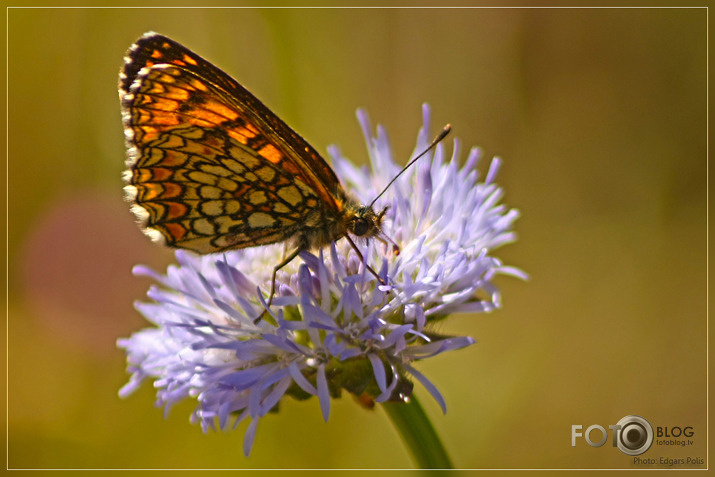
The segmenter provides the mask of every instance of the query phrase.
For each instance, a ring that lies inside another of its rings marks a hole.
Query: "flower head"
[[[455,312],[485,312],[500,306],[500,294],[490,279],[499,272],[524,278],[522,271],[504,265],[490,254],[493,249],[516,238],[510,229],[519,212],[499,204],[503,191],[493,182],[500,160],[493,159],[484,182],[478,182],[475,167],[479,157],[478,149],[471,149],[464,167],[458,168],[459,142],[455,139],[452,157],[446,158],[442,143],[403,174],[375,205],[388,208],[383,231],[401,247],[397,257],[378,241],[361,243],[363,262],[344,239],[314,253],[305,251],[276,275],[276,295],[264,320],[254,321],[266,307],[263,293],[270,288],[272,268],[281,261],[285,251],[283,245],[258,247],[205,256],[176,251],[177,264],[161,275],[139,265],[134,273],[152,276],[163,286],[150,288],[148,295],[154,302],[137,304],[137,308],[154,326],[117,342],[127,352],[130,380],[119,393],[126,397],[146,379],[154,379],[158,404],[167,410],[175,403],[190,396],[199,402],[191,418],[205,429],[224,428],[250,418],[243,445],[245,455],[250,452],[259,419],[275,408],[286,394],[301,399],[317,395],[325,421],[329,417],[330,401],[345,390],[367,402],[410,399],[412,377],[422,384],[446,412],[446,403],[436,387],[413,366],[416,361],[475,343],[471,337],[447,337],[432,332],[432,324]],[[366,114],[358,112],[371,158],[373,174],[356,168],[333,147],[329,150],[335,172],[362,203],[369,203],[399,171],[382,127],[374,137]],[[416,150],[423,151],[429,143],[429,108],[423,107],[424,125],[419,135]],[[365,267],[371,264],[386,284],[382,285]]]

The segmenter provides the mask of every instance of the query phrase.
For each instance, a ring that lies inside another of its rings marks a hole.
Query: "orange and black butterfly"
[[[381,227],[386,208],[376,213],[371,205],[361,205],[347,194],[331,167],[308,143],[230,76],[183,46],[164,36],[151,32],[141,37],[128,51],[118,82],[128,153],[125,191],[144,233],[160,244],[206,254],[292,240],[294,250],[274,269],[269,304],[273,297],[276,272],[296,257],[301,250],[321,247],[344,237],[361,257],[351,236],[384,239]],[[382,279],[368,266],[369,270],[383,283]]]

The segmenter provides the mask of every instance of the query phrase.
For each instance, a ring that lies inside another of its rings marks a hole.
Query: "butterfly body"
[[[143,231],[153,240],[175,248],[181,248],[204,254],[288,241],[296,248],[289,258],[294,258],[300,250],[322,247],[345,236],[354,245],[348,234],[363,238],[379,237],[385,210],[375,213],[371,206],[362,205],[348,195],[330,166],[308,143],[230,76],[181,45],[157,33],[148,33],[129,49],[120,78],[119,89],[128,153],[125,191]],[[277,266],[276,270],[288,263],[288,259]]]

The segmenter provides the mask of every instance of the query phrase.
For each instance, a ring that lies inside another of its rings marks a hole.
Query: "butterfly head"
[[[399,254],[399,247],[388,237],[383,233],[381,228],[383,219],[389,207],[385,207],[377,214],[371,206],[361,206],[356,208],[353,216],[348,224],[348,229],[351,234],[357,237],[366,238],[375,238],[384,243],[391,243],[395,254]]]
[[[386,206],[380,213],[375,213],[371,206],[360,206],[355,212],[355,214],[349,224],[349,230],[354,236],[368,238],[381,234],[381,228],[382,220],[387,210]]]

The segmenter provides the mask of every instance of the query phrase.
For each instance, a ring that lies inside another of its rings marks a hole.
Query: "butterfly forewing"
[[[330,223],[342,220],[345,193],[333,171],[314,149],[251,94],[225,73],[174,41],[157,34],[146,34],[129,50],[120,79],[120,94],[129,153],[128,166],[125,176],[127,193],[147,235],[170,246],[206,253],[279,242],[304,234],[307,227],[325,226],[326,230],[336,229]],[[328,241],[340,238],[327,233]]]

